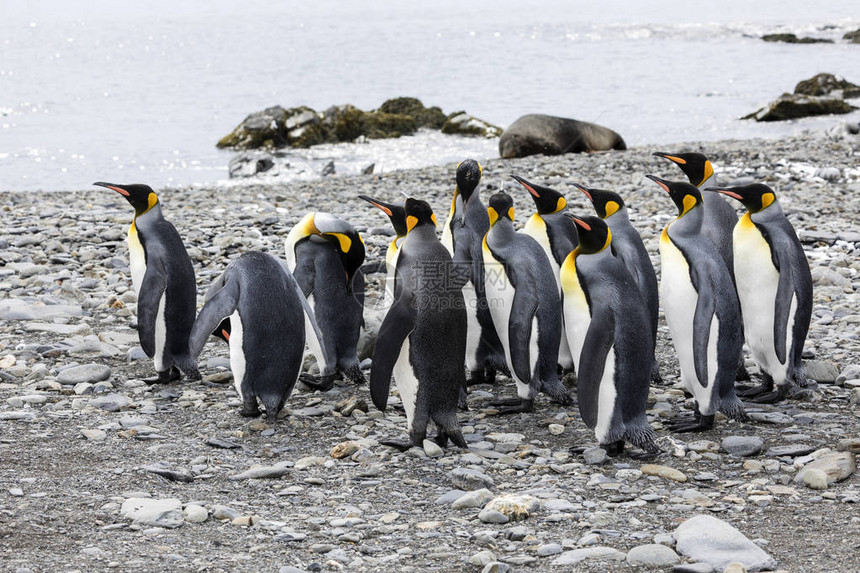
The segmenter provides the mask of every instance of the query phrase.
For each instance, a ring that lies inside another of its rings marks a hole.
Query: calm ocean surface
[[[0,27],[0,190],[48,190],[87,189],[92,181],[145,182],[155,186],[213,183],[226,178],[230,152],[215,150],[215,143],[251,112],[276,104],[290,107],[305,104],[318,110],[347,102],[369,110],[391,97],[414,96],[449,113],[460,109],[503,127],[525,113],[540,112],[596,122],[618,131],[630,145],[756,137],[777,137],[806,129],[827,127],[848,118],[818,118],[779,124],[759,124],[737,120],[818,72],[832,72],[860,84],[860,46],[838,41],[844,32],[860,28],[860,14],[852,1],[764,0],[760,2],[521,1],[347,2],[269,2],[201,1],[128,3],[112,1],[2,0]],[[496,142],[423,135],[385,144],[327,146],[300,155],[313,165],[334,157],[341,174],[375,161],[378,171],[450,161],[469,155],[480,158],[497,157]],[[774,31],[836,39],[836,44],[798,45],[765,43],[757,37]]]

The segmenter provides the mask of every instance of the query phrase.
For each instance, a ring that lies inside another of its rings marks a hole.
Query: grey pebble
[[[494,488],[495,484],[493,479],[480,471],[468,468],[455,468],[450,474],[451,480],[454,486],[461,489],[469,491],[485,488],[490,489]]]
[[[721,448],[730,455],[741,457],[745,457],[758,454],[762,450],[764,442],[762,438],[755,436],[728,436],[723,439],[721,443]]]
[[[69,368],[63,370],[58,374],[56,379],[60,384],[73,386],[80,383],[94,383],[106,380],[111,376],[111,367],[101,364],[90,363]]]

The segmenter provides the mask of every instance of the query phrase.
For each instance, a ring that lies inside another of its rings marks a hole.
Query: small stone
[[[423,442],[423,448],[426,455],[431,458],[439,457],[444,454],[444,450],[433,440],[425,439]]]
[[[626,554],[610,547],[600,546],[595,546],[567,551],[562,553],[557,558],[552,561],[552,566],[567,565],[574,565],[589,559],[599,560],[622,561],[626,559]]]
[[[56,379],[60,384],[73,386],[81,382],[94,383],[106,380],[111,376],[111,370],[108,366],[101,364],[83,364],[85,365],[75,366],[60,371]]]
[[[459,510],[469,508],[478,508],[482,507],[494,497],[490,490],[482,488],[481,489],[468,492],[462,495],[452,503],[452,509]]]
[[[537,550],[537,555],[540,557],[545,557],[554,555],[562,553],[563,549],[561,545],[557,543],[550,543],[539,546]]]
[[[490,489],[495,486],[493,479],[482,472],[468,468],[455,468],[450,474],[454,487],[469,491],[485,488]]]
[[[819,360],[809,360],[803,362],[808,380],[814,380],[820,384],[833,384],[839,376],[839,367],[834,363],[829,361]]]
[[[258,479],[273,478],[279,478],[285,475],[289,472],[289,468],[284,461],[280,463],[270,466],[254,466],[244,472],[229,477],[228,479],[233,480]]]
[[[730,564],[736,561],[755,571],[775,568],[776,562],[761,548],[728,523],[709,515],[696,515],[678,526],[674,533],[677,552],[693,560],[709,563],[714,569],[721,571]]]
[[[860,454],[860,438],[847,438],[839,441],[837,445],[837,450],[851,452],[856,454]]]
[[[116,412],[128,407],[131,403],[130,399],[120,394],[113,393],[102,396],[90,400],[90,405],[96,408],[109,412]]]
[[[791,444],[771,447],[766,451],[766,455],[770,457],[797,457],[806,455],[811,453],[818,448],[815,446],[799,443],[795,444]]]
[[[437,498],[434,502],[434,504],[439,505],[446,505],[454,503],[456,501],[466,493],[462,490],[458,489],[452,489]]]
[[[747,570],[742,563],[736,562],[730,564],[724,569],[723,573],[747,573]]]
[[[120,512],[123,518],[131,519],[138,525],[168,528],[177,528],[184,524],[181,501],[174,498],[162,499],[140,498],[129,498],[123,502]]]
[[[809,487],[810,489],[823,490],[828,488],[828,474],[822,470],[813,468],[805,471],[800,481]]]
[[[539,510],[540,506],[540,501],[535,497],[528,495],[507,494],[497,497],[488,502],[483,511],[496,511],[502,513],[509,519],[515,521],[526,519],[533,513]]]
[[[330,454],[332,458],[341,459],[349,456],[356,452],[361,447],[356,441],[347,441],[338,444],[331,450]]]
[[[508,564],[496,561],[486,564],[480,573],[506,573],[510,572],[511,568]]]
[[[493,552],[488,550],[483,550],[469,557],[469,563],[476,566],[483,567],[490,563],[495,561],[496,558]]]
[[[731,455],[741,457],[746,457],[758,454],[762,449],[764,443],[761,437],[753,436],[728,436],[721,441],[721,446],[724,451]]]
[[[558,424],[549,424],[548,429],[549,433],[553,435],[561,435],[565,430],[565,426]]]
[[[643,474],[656,476],[683,483],[687,481],[686,475],[682,472],[671,467],[653,464],[643,464],[640,468]]]
[[[509,518],[504,514],[496,510],[485,509],[480,512],[478,516],[479,520],[485,523],[499,524],[503,524],[509,522]]]
[[[84,429],[80,431],[82,435],[89,440],[96,441],[101,441],[105,439],[107,435],[106,432],[100,429]]]
[[[21,488],[10,488],[8,491],[9,494],[14,497],[21,497],[25,494]]]
[[[231,521],[239,516],[239,512],[235,509],[228,506],[222,505],[216,505],[212,511],[212,518],[223,521],[229,520]]]
[[[301,458],[295,462],[295,466],[294,466],[296,470],[304,470],[316,466],[320,466],[324,465],[326,461],[324,458],[317,456],[310,456]]]
[[[814,471],[820,471],[826,475],[826,481],[828,485],[834,483],[844,480],[854,473],[856,469],[856,463],[854,454],[847,451],[833,452],[824,455],[804,466],[797,474],[794,481],[797,483],[803,482],[812,487],[806,480],[804,476],[808,473]],[[814,484],[820,485],[821,475],[815,474],[811,479]],[[816,489],[824,489],[817,486]]]
[[[183,511],[183,516],[186,521],[192,523],[200,523],[205,522],[208,518],[208,511],[202,506],[194,504],[188,504]]]
[[[675,551],[663,544],[649,544],[632,548],[627,555],[627,561],[630,565],[637,566],[641,565],[651,567],[665,567],[676,564],[680,562],[680,558]]]
[[[786,414],[779,412],[752,412],[748,415],[753,421],[767,423],[784,425],[782,424],[790,424],[794,421],[792,417]]]
[[[9,354],[0,358],[0,369],[8,369],[16,365],[17,360],[14,355]]]
[[[251,527],[255,525],[260,522],[261,517],[254,515],[246,515],[237,517],[231,521],[231,524],[242,527]]]
[[[582,455],[586,463],[592,465],[598,465],[604,463],[607,458],[607,452],[603,448],[597,447],[591,447],[583,451]]]

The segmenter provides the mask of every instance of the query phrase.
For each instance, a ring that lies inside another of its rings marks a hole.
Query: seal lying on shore
[[[626,150],[626,144],[619,134],[609,129],[596,124],[571,119],[539,114],[529,114],[519,118],[504,131],[499,141],[499,157],[507,159],[539,154],[548,155],[602,151],[613,149]]]

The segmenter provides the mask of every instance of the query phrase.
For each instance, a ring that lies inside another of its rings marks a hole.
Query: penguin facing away
[[[285,241],[285,249],[289,268],[310,303],[323,336],[325,349],[329,354],[329,362],[351,382],[359,384],[365,381],[357,354],[357,345],[363,320],[363,310],[365,290],[364,276],[360,268],[365,256],[364,242],[351,224],[327,213],[311,212],[292,228]],[[319,382],[306,374],[301,380],[310,386],[324,390],[331,389],[335,377],[333,372],[323,372]]]
[[[563,194],[551,188],[533,184],[518,175],[511,176],[528,191],[536,206],[536,211],[525,224],[523,232],[532,237],[542,246],[551,265],[561,296],[561,283],[559,277],[560,268],[567,256],[578,244],[576,228],[567,215],[567,203]],[[559,363],[566,372],[574,369],[574,363],[565,333],[567,325],[563,321],[561,341],[559,351]]]
[[[513,226],[514,211],[512,197],[501,191],[490,198],[488,210],[491,227],[483,241],[483,253],[486,291],[492,317],[503,346],[509,369],[516,384],[518,399],[496,401],[494,405],[505,406],[499,410],[503,414],[531,411],[536,394],[541,390],[559,404],[568,405],[573,402],[558,376],[558,350],[560,343],[562,314],[558,288],[551,266],[541,247],[535,239],[525,234],[516,232]]]
[[[631,223],[626,205],[620,195],[612,191],[590,188],[574,183],[574,186],[584,193],[592,204],[598,216],[607,223],[612,234],[611,251],[621,262],[631,275],[641,295],[647,309],[652,342],[656,344],[659,309],[659,299],[656,274],[649,255],[639,234]],[[658,383],[662,380],[659,371],[659,365],[655,357],[651,367],[651,380]]]
[[[763,385],[738,393],[745,397],[752,397],[754,401],[771,403],[786,397],[793,385],[806,386],[806,376],[801,357],[811,318],[813,285],[808,261],[793,227],[786,217],[773,190],[764,184],[753,184],[743,186],[711,189],[741,202],[748,210],[736,225],[733,235],[735,274],[747,340],[753,357],[762,373]]]
[[[576,364],[579,411],[585,423],[594,430],[599,443],[613,456],[623,452],[625,439],[647,453],[635,457],[651,457],[659,453],[654,433],[648,423],[645,411],[649,390],[649,375],[654,353],[648,314],[639,289],[620,259],[612,254],[610,246],[614,236],[604,220],[593,216],[578,218],[568,214],[579,232],[578,247],[568,255],[561,269],[565,319],[570,326],[566,331]]]
[[[230,363],[236,390],[243,403],[241,415],[251,417],[259,415],[258,400],[265,406],[267,419],[273,423],[293,389],[301,371],[306,338],[304,315],[308,312],[313,325],[313,315],[303,294],[283,263],[271,255],[254,251],[243,254],[229,264],[223,274],[214,281],[206,295],[206,301],[195,322],[190,339],[191,354],[198,357],[210,334],[226,340],[230,347]],[[322,336],[318,332],[307,335],[316,338]]]
[[[444,447],[448,439],[461,448],[467,447],[456,417],[458,400],[465,381],[464,370],[467,322],[461,289],[450,275],[453,271],[450,256],[436,236],[436,219],[429,205],[424,201],[408,198],[405,203],[408,234],[398,249],[394,277],[394,301],[382,322],[374,349],[370,379],[371,398],[375,406],[384,412],[387,406],[390,384],[393,375],[406,413],[409,441],[388,440],[380,442],[404,450],[412,446],[422,446],[430,419],[437,425],[436,443]]]
[[[196,314],[196,282],[192,263],[181,238],[173,225],[164,219],[157,195],[149,186],[139,184],[123,185],[101,182],[93,184],[110,189],[122,195],[135,208],[135,215],[128,231],[129,258],[133,285],[137,294],[138,333],[141,346],[147,356],[153,358],[157,377],[144,380],[149,384],[169,382],[181,378],[183,372],[191,380],[201,379],[196,361],[189,352],[188,341]]]
[[[696,408],[692,421],[679,417],[669,423],[669,427],[680,432],[708,430],[712,427],[716,410],[737,421],[747,421],[748,417],[734,390],[734,377],[743,341],[739,301],[733,283],[723,260],[710,240],[702,236],[701,227],[704,213],[700,191],[692,184],[667,181],[651,175],[646,175],[668,193],[679,210],[679,216],[665,227],[660,238],[661,272],[660,294],[665,316],[679,360],[683,385],[696,399]]]
[[[466,365],[471,373],[467,385],[495,382],[496,370],[507,371],[503,348],[489,310],[484,284],[483,257],[481,249],[482,240],[490,226],[489,218],[477,190],[482,174],[480,163],[472,159],[466,159],[458,165],[456,173],[456,185],[450,213],[443,229],[442,243],[448,250],[452,258],[458,281],[463,283],[462,290],[467,313],[468,326],[467,335]]]

